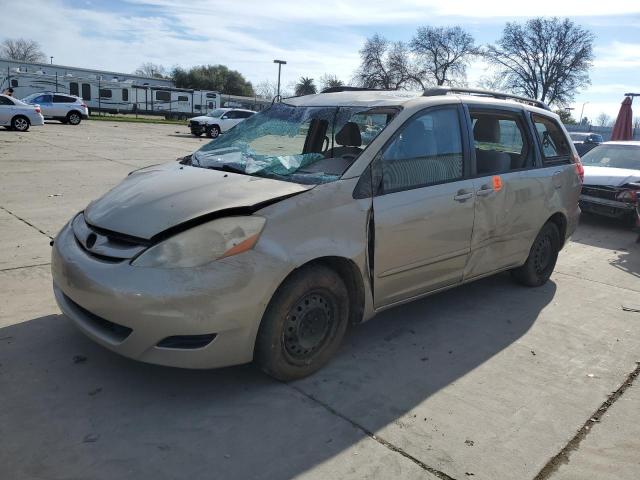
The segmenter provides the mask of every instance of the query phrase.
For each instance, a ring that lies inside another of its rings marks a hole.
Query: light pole
[[[279,64],[278,65],[278,75],[277,90],[277,94],[276,98],[279,102],[280,96],[280,89],[281,73],[281,69],[282,65],[287,63],[286,61],[282,60],[277,60],[277,59],[272,62]]]
[[[590,103],[587,101],[582,104],[581,113],[579,123],[580,126],[582,123],[584,108],[587,103]]]
[[[50,57],[50,64],[53,64],[53,58],[55,57],[51,56]]]

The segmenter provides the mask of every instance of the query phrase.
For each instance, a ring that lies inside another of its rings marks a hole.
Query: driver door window
[[[382,154],[383,192],[387,193],[438,184],[463,179],[463,152],[458,111],[454,108],[444,108],[430,111],[412,119],[402,127],[400,132]]]

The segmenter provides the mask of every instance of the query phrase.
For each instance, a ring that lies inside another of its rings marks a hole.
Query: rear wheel
[[[11,124],[13,129],[20,132],[25,132],[29,130],[30,124],[29,120],[26,117],[22,116],[17,116],[12,119],[12,123]]]
[[[220,133],[220,128],[216,125],[210,126],[212,127],[207,128],[206,133],[209,138],[216,138],[218,137]]]
[[[520,283],[527,286],[535,287],[540,286],[547,282],[553,271],[556,263],[561,244],[560,234],[557,226],[553,222],[548,222],[543,227],[534,241],[527,259],[524,265],[511,271],[513,278]]]
[[[318,370],[328,362],[338,349],[347,329],[349,314],[349,300],[344,282],[336,272],[324,266],[316,265],[304,268],[294,273],[282,284],[274,295],[263,317],[256,342],[255,357],[256,361],[265,372],[277,379],[287,381],[304,377]]]
[[[74,125],[79,125],[81,122],[81,116],[78,112],[72,111],[73,112],[69,112],[66,118],[66,121],[70,124],[76,126]]]

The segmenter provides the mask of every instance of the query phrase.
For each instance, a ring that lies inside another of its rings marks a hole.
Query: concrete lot
[[[137,167],[172,160],[191,152],[207,140],[188,137],[186,127],[85,121],[78,128],[52,123],[22,135],[0,129],[0,479],[58,478],[107,479],[123,478],[310,479],[408,478],[501,479],[640,479],[640,380],[634,380],[640,358],[640,314],[621,308],[640,304],[640,248],[632,232],[612,222],[586,218],[563,252],[551,282],[538,289],[521,288],[503,274],[392,310],[353,330],[337,358],[326,368],[310,378],[287,385],[270,380],[251,365],[214,371],[186,371],[141,364],[120,357],[90,342],[59,313],[52,296],[49,271],[50,239],[72,215]]]

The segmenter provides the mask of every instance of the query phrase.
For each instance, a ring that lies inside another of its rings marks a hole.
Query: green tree
[[[570,125],[577,124],[577,121],[572,117],[571,112],[571,111],[565,108],[560,108],[555,111],[555,112],[560,118],[563,124],[568,125]]]
[[[320,77],[320,87],[321,91],[330,88],[335,88],[344,86],[344,83],[336,75],[330,74],[325,74]]]
[[[176,66],[171,73],[171,77],[178,88],[186,88],[210,90],[218,91],[226,94],[248,96],[254,96],[254,90],[252,84],[247,80],[238,71],[232,70],[223,65],[204,65],[192,67],[189,71]]]
[[[301,77],[298,82],[295,86],[295,95],[298,96],[308,95],[317,93],[317,89],[313,78],[307,77]]]

